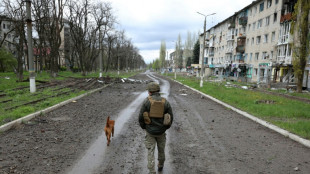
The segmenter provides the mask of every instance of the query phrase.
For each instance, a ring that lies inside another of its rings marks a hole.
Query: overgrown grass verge
[[[178,76],[177,81],[189,86],[211,96],[220,100],[228,104],[255,116],[278,126],[300,136],[305,138],[310,139],[310,104],[306,103],[296,100],[285,98],[286,97],[272,95],[261,92],[251,90],[247,90],[239,88],[229,87],[225,86],[226,83],[204,82],[203,88],[200,88],[200,80],[194,77],[190,77]],[[173,74],[168,75],[174,79]]]
[[[35,112],[49,107],[59,103],[66,100],[73,98],[88,91],[81,90],[73,90],[69,88],[65,88],[54,86],[48,87],[43,89],[39,89],[34,93],[30,93],[29,88],[29,81],[23,82],[17,82],[17,76],[13,73],[0,73],[0,126],[6,123],[22,117]],[[91,73],[85,76],[80,73],[74,73],[66,71],[62,72],[59,72],[59,76],[55,78],[51,78],[50,74],[46,72],[38,73],[36,75],[36,80],[46,81],[57,80],[65,80],[69,77],[82,78],[94,78],[99,77],[99,72]],[[106,73],[103,73],[103,76],[126,78],[136,75],[141,72],[131,72],[129,73],[123,72],[119,74],[119,76],[117,72],[110,72]],[[24,72],[24,79],[27,79],[29,76],[28,72]],[[37,81],[36,85],[40,84]]]

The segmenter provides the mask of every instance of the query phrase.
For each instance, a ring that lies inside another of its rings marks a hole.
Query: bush
[[[64,66],[61,66],[60,69],[60,71],[66,71],[68,69]]]
[[[72,72],[77,73],[75,72],[80,72],[80,69],[77,67],[73,67],[72,70]]]
[[[12,54],[3,48],[0,48],[0,71],[4,72],[7,71],[13,71],[17,64],[17,61]]]

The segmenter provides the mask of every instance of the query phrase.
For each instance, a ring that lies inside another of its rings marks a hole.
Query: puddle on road
[[[91,173],[97,168],[101,165],[104,158],[105,151],[107,147],[106,144],[106,138],[104,130],[97,139],[89,148],[85,153],[81,159],[74,165],[68,173],[69,174],[84,174]],[[121,111],[118,116],[116,120],[115,130],[113,139],[117,138],[125,124],[129,119],[132,116],[136,115],[136,112],[135,112],[143,101],[148,95],[147,90],[138,96],[129,106]],[[161,92],[163,92],[163,97],[167,98],[169,94],[170,86],[169,82],[165,80],[162,80],[163,84],[161,86]],[[166,147],[166,152],[165,173],[169,172],[171,168],[169,163],[170,159],[169,153],[169,149],[170,148]],[[158,80],[153,76],[148,76],[158,83]],[[169,141],[169,130],[167,133],[167,145]],[[156,155],[157,157],[157,150]]]
[[[104,130],[102,133],[86,152],[84,156],[81,159],[72,169],[68,174],[83,174],[92,173],[92,171],[101,165],[104,158],[104,154],[107,147],[106,144],[106,138]],[[117,138],[117,137],[121,131],[124,125],[128,120],[131,116],[136,114],[135,112],[138,108],[142,102],[147,96],[147,92],[142,92],[128,107],[121,111],[116,120],[116,123],[114,131],[114,137],[112,138]]]

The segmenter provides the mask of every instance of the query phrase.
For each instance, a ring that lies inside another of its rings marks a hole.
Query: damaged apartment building
[[[293,71],[292,60],[292,53],[290,45],[293,41],[290,33],[292,13],[297,0],[257,0],[234,14],[206,31],[205,51],[203,55],[205,67],[205,75],[209,77],[213,75],[226,78],[233,80],[240,80],[250,82],[255,82],[259,84],[270,83],[277,83],[290,84],[295,83],[295,79]],[[309,70],[310,61],[308,59],[305,71],[304,83],[304,87],[310,88]],[[200,48],[202,54],[203,50],[203,33],[200,36]],[[200,61],[203,59],[200,56]]]

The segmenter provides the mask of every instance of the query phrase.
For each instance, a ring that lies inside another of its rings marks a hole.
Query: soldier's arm
[[[173,117],[174,119],[173,114],[172,108],[169,102],[167,100],[166,103],[165,106],[166,104],[165,109],[165,113],[169,113],[171,117],[171,124],[167,127],[170,128],[173,122]]]
[[[138,120],[141,128],[143,129],[147,128],[145,127],[146,125],[144,121],[143,114],[143,113],[147,111],[146,102],[146,100],[145,100],[142,105],[139,113],[139,119]]]

